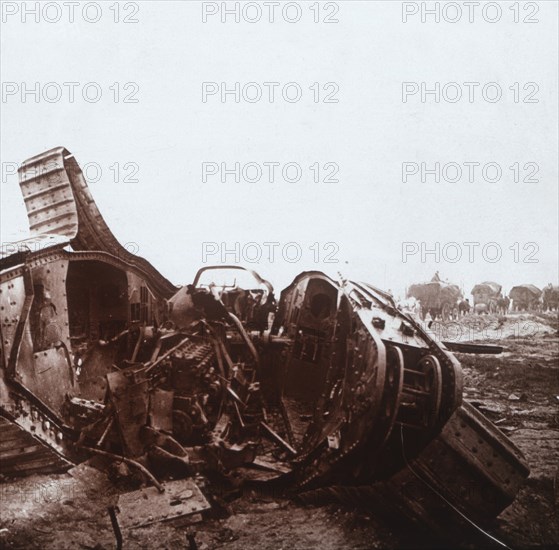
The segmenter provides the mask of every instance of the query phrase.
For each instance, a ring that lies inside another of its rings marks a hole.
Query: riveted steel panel
[[[118,518],[121,528],[137,528],[161,521],[166,521],[201,512],[210,508],[210,504],[192,479],[186,479],[163,483],[165,491],[161,494],[156,487],[149,487],[125,494],[119,495],[118,507],[120,511]]]

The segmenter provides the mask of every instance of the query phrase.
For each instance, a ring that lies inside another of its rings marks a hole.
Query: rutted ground
[[[483,413],[500,427],[525,454],[531,469],[531,474],[516,500],[498,519],[497,537],[501,535],[517,547],[557,547],[559,543],[559,340],[557,316],[546,314],[514,316],[513,323],[519,321],[526,325],[531,325],[530,334],[514,333],[501,340],[490,340],[486,342],[504,345],[506,349],[505,353],[496,356],[480,355],[459,355],[465,374],[465,398],[480,408]]]
[[[468,339],[506,346],[505,353],[496,356],[459,354],[465,373],[465,398],[478,407],[512,439],[526,455],[531,468],[531,475],[515,502],[499,516],[491,533],[515,548],[551,548],[559,545],[559,342],[557,316],[533,315],[467,317],[458,321],[465,335],[474,326],[474,336]],[[156,525],[124,532],[124,548],[190,548],[186,535],[194,532],[199,550],[261,548],[278,549],[382,549],[433,545],[433,540],[401,528],[388,527],[365,510],[331,506],[311,507],[284,500],[248,493],[238,499],[225,504],[201,522],[193,524],[183,521]],[[114,549],[115,541],[107,510],[108,505],[115,504],[119,489],[98,471],[83,464],[66,474],[6,480],[0,485],[0,547],[48,549],[79,548]],[[456,540],[453,547],[464,542]]]

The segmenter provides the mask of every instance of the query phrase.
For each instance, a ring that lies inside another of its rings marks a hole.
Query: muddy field
[[[489,533],[512,548],[556,548],[559,544],[559,324],[555,315],[531,315],[467,317],[454,323],[443,336],[462,341],[472,340],[503,345],[506,351],[498,356],[457,354],[466,374],[464,396],[494,422],[522,449],[530,465],[531,474],[515,502],[498,517]],[[240,498],[224,501],[210,513],[188,520],[182,520],[123,531],[124,548],[251,549],[349,549],[434,547],[503,548],[480,533],[444,539],[412,530],[404,524],[388,526],[364,507],[352,507],[346,503],[308,506],[247,491]],[[67,548],[111,549],[117,547],[107,510],[124,488],[109,481],[106,475],[87,465],[81,465],[64,474],[36,476],[15,480],[4,479],[0,485],[0,548],[62,549]]]

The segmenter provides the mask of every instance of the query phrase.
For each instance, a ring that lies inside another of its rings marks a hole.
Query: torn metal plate
[[[140,434],[141,427],[147,423],[148,415],[149,392],[147,380],[134,380],[133,373],[127,374],[121,371],[111,372],[106,376],[110,392],[110,397],[116,411],[118,424],[126,454],[135,457],[144,454],[146,445]]]
[[[198,513],[211,508],[211,506],[198,487],[192,479],[186,479],[162,483],[165,490],[162,494],[157,488],[152,486],[120,495],[118,502],[119,513],[118,518],[121,529],[136,528],[162,521],[166,521]]]
[[[151,426],[157,430],[160,430],[172,434],[173,428],[172,420],[174,391],[164,390],[160,388],[155,388],[150,395],[150,420]]]

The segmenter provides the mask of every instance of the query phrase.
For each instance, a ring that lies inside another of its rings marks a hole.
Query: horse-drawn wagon
[[[495,282],[486,281],[475,285],[471,292],[473,299],[474,310],[477,312],[494,313],[498,311],[500,301],[502,297],[502,286]]]
[[[413,297],[421,303],[420,315],[424,320],[428,312],[433,319],[439,317],[445,320],[458,317],[458,304],[463,296],[461,291],[458,285],[440,281],[436,275],[431,281],[423,283],[414,284],[409,287],[407,294],[408,297]]]
[[[537,310],[540,306],[540,296],[542,295],[542,291],[534,285],[530,284],[521,284],[513,287],[508,295],[513,302],[513,309],[517,311],[526,310]]]
[[[542,294],[543,310],[546,311],[559,310],[559,286],[550,283],[543,289]]]

